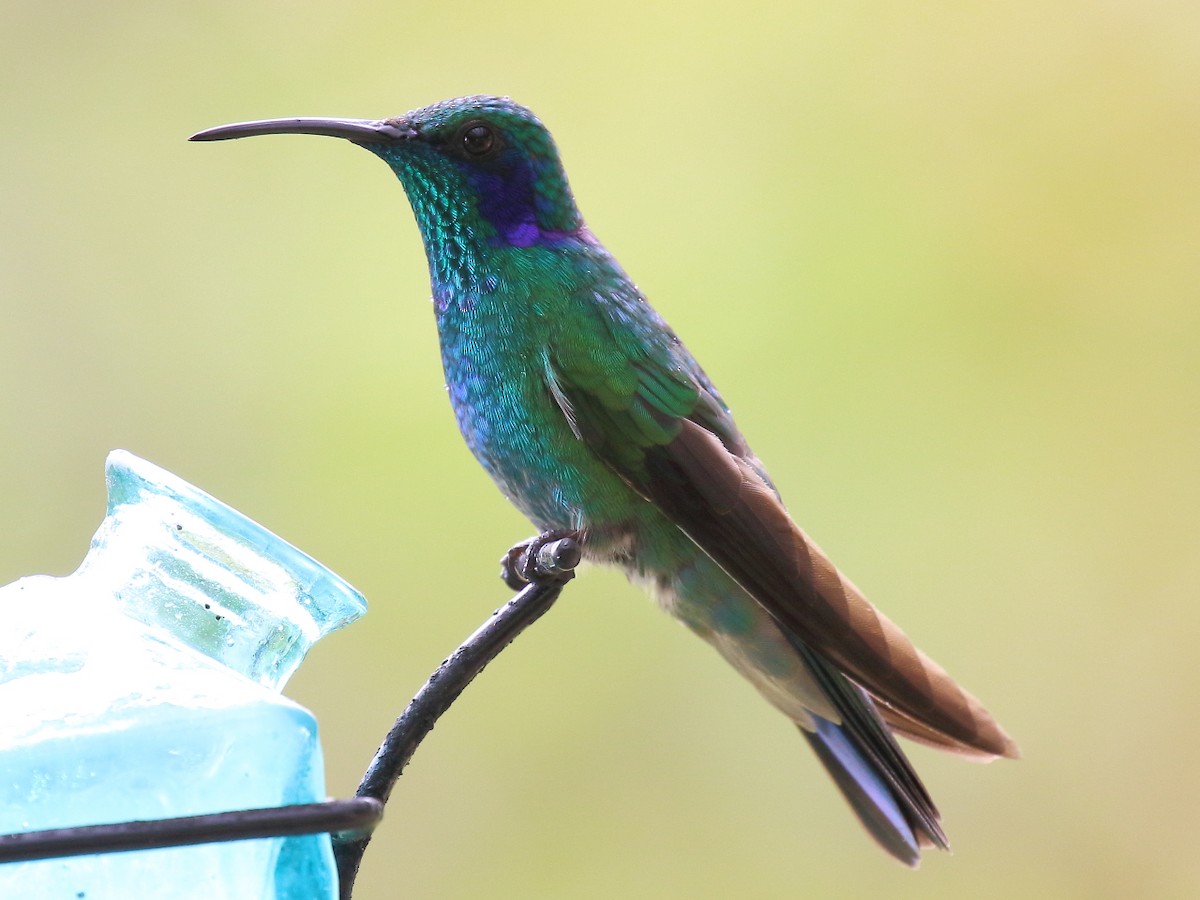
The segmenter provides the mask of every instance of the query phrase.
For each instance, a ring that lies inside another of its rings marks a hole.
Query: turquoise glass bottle
[[[315,641],[365,612],[363,596],[318,563],[252,521],[180,479],[124,451],[113,451],[107,462],[108,512],[81,567],[69,577],[31,576],[0,589],[0,833],[314,802],[325,799],[322,758],[314,716],[278,693]],[[0,897],[105,900],[132,897],[289,900],[336,897],[336,877],[328,835],[245,841],[0,865]]]

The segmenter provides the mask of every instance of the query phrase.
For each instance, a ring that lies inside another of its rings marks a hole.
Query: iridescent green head
[[[310,118],[257,121],[219,127],[195,134],[192,140],[217,140],[272,133],[303,133],[341,137],[365,147],[386,161],[400,179],[412,203],[427,249],[477,241],[496,246],[524,247],[556,243],[578,236],[583,226],[551,135],[529,110],[503,97],[473,96],[449,100],[393,118],[376,121]]]

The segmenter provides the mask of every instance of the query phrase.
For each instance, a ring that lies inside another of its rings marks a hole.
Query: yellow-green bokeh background
[[[391,717],[450,649],[505,598],[494,560],[527,531],[462,448],[444,397],[422,252],[400,188],[379,161],[341,141],[293,137],[199,146],[183,140],[196,129],[239,119],[297,115],[383,116],[464,92],[507,93],[535,108],[556,134],[585,215],[715,377],[798,518],[868,593],[994,710],[1023,746],[1024,761],[979,767],[917,748],[912,754],[941,807],[956,850],[908,873],[873,849],[790,727],[705,649],[615,574],[589,569],[554,611],[474,684],[417,754],[365,862],[359,898],[546,897],[1180,897],[1200,895],[1197,638],[1200,216],[1200,6],[1168,2],[597,4],[532,3],[38,3],[0,2],[0,522],[0,581],[74,568],[103,512],[103,455],[123,446],[209,490],[313,554],[369,595],[367,619],[321,644],[288,689],[322,720],[331,793],[349,795]]]

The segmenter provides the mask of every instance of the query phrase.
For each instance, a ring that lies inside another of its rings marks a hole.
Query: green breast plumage
[[[647,327],[665,328],[606,252],[588,239],[557,247],[497,248],[475,267],[488,274],[466,287],[435,283],[434,292],[446,382],[459,427],[470,449],[509,499],[541,528],[571,528],[615,522],[647,514],[647,504],[578,438],[556,392],[552,361],[567,358],[584,371],[592,372],[598,384],[620,380],[623,364],[605,321],[617,315],[626,324],[643,318]],[[621,400],[614,390],[612,403]]]

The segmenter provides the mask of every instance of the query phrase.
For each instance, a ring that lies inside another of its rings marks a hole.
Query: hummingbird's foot
[[[501,560],[501,577],[509,587],[515,591],[521,590],[531,582],[555,579],[565,581],[573,577],[574,570],[581,560],[582,552],[579,532],[567,530],[551,530],[517,544],[509,550]]]

